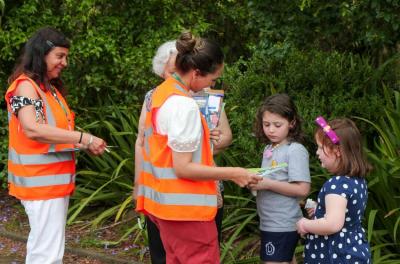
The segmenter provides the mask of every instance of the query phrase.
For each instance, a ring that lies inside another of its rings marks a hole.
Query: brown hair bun
[[[188,53],[190,53],[195,49],[196,43],[198,40],[190,31],[186,31],[182,33],[176,42],[176,47],[179,53],[183,54]]]
[[[189,31],[184,31],[179,37],[176,42],[176,47],[178,51],[175,64],[176,68],[179,73],[186,73],[192,69],[199,70],[201,75],[206,75],[210,73],[213,73],[223,65],[224,55],[221,48],[215,43],[207,39],[196,37]]]

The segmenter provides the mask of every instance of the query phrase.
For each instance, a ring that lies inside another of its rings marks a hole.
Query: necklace
[[[172,75],[176,80],[180,82],[184,85],[187,86],[185,84],[179,75],[175,73],[172,74]]]
[[[55,99],[62,109],[66,117],[68,122],[68,126],[71,131],[71,120],[69,116],[68,112],[66,108],[59,98],[58,97],[56,92],[55,87],[54,88],[51,84],[50,89],[51,93]]]
[[[172,75],[173,78],[182,84],[183,85],[178,84],[176,87],[186,94],[190,97],[191,97],[190,92],[189,94],[190,90],[188,87],[187,87],[185,83],[178,74],[174,73]]]
[[[53,96],[61,107],[67,117],[68,117],[68,113],[65,107],[58,97],[54,87],[52,85],[51,88],[51,92]]]
[[[274,146],[270,145],[267,149],[264,154],[264,157],[268,158],[268,159],[272,157],[273,152],[279,145],[280,147],[280,143],[279,143]]]

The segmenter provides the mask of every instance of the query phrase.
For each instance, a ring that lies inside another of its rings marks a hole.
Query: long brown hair
[[[327,150],[331,151],[335,148],[339,148],[341,154],[339,158],[338,168],[335,172],[337,175],[365,177],[370,172],[372,168],[366,159],[364,151],[363,151],[361,134],[353,121],[347,118],[342,118],[340,119],[335,119],[329,122],[330,127],[333,129],[339,138],[339,144],[335,145],[319,126],[316,130],[315,137],[321,144],[324,151]]]
[[[51,27],[43,27],[36,31],[26,43],[23,49],[21,56],[18,61],[13,72],[9,78],[8,82],[11,83],[23,73],[25,74],[33,80],[40,86],[40,84],[45,84],[46,89],[50,88],[46,86],[47,82],[53,84],[64,96],[66,92],[63,86],[63,83],[60,78],[50,80],[46,80],[47,66],[45,60],[45,56],[55,47],[63,47],[69,49],[70,43],[63,33]]]

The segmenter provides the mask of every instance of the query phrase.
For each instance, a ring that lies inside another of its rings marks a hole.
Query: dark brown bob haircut
[[[257,138],[263,143],[268,143],[270,142],[264,132],[263,127],[263,116],[266,111],[276,114],[288,120],[293,126],[289,131],[288,136],[288,140],[297,142],[302,143],[304,142],[304,138],[301,127],[301,119],[297,112],[297,108],[291,98],[287,94],[281,93],[283,94],[275,94],[267,97],[258,110],[254,127],[254,133]]]
[[[335,119],[329,122],[328,123],[335,132],[339,138],[339,143],[335,145],[319,126],[315,133],[315,139],[319,141],[323,147],[323,151],[327,150],[332,151],[336,148],[339,148],[341,156],[337,170],[333,173],[343,176],[348,176],[365,177],[373,169],[366,159],[363,149],[361,135],[357,127],[353,121],[347,118],[342,118],[340,119]]]

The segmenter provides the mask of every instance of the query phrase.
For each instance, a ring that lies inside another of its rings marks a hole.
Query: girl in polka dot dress
[[[317,154],[322,166],[335,175],[324,184],[318,196],[318,202],[313,220],[303,218],[297,222],[297,230],[302,235],[306,235],[306,243],[304,251],[304,264],[314,263],[357,264],[371,263],[369,246],[364,230],[361,225],[362,218],[366,207],[368,194],[366,182],[364,178],[371,169],[364,156],[362,146],[360,133],[355,124],[350,119],[336,119],[328,123],[320,116],[316,121],[320,126],[315,133],[315,137],[318,147]]]

